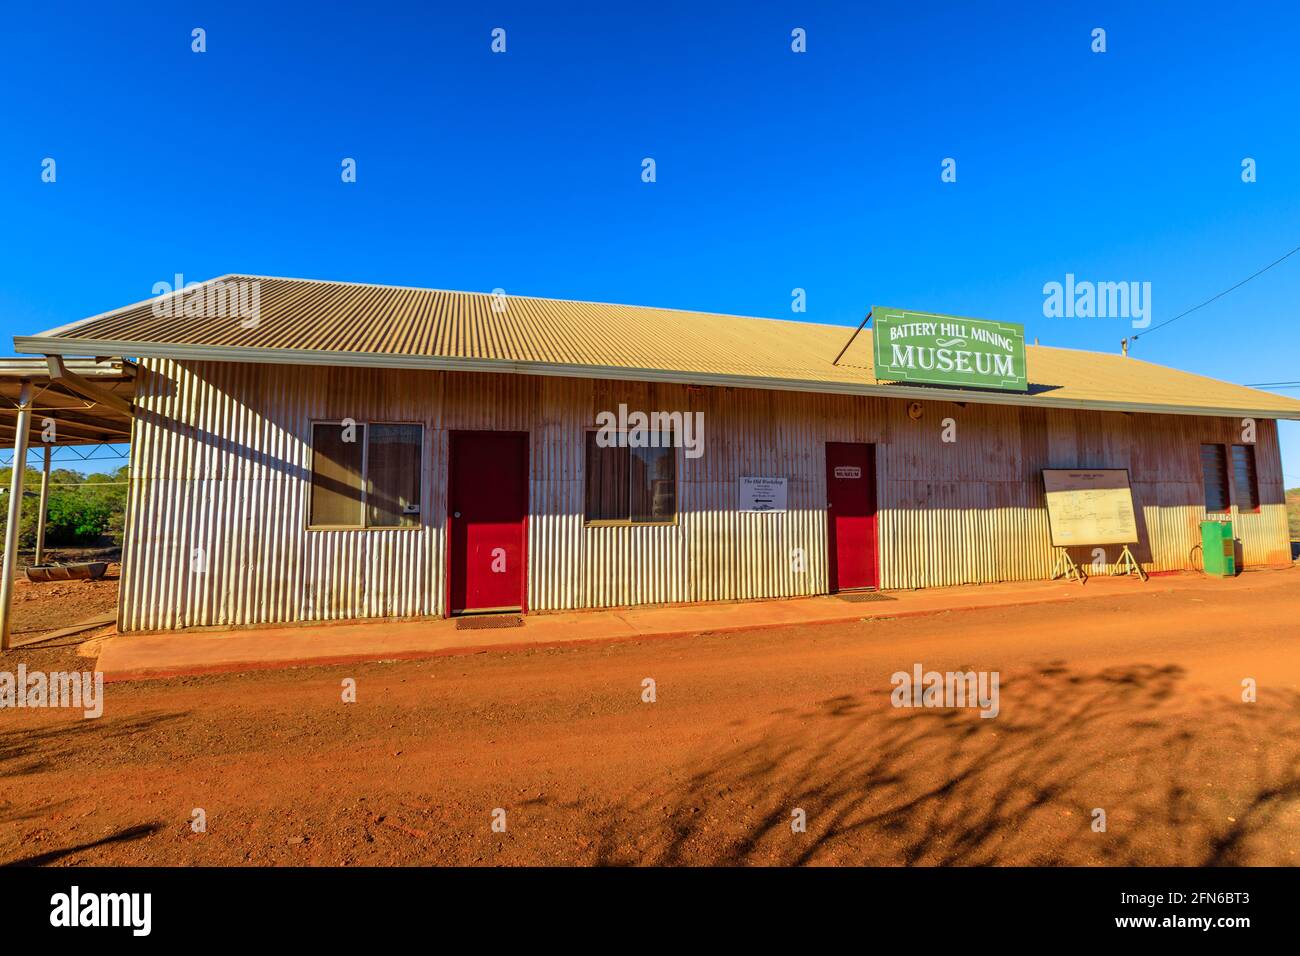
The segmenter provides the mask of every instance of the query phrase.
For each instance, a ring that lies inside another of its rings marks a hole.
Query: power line
[[[1281,263],[1291,256],[1300,251],[1300,245],[1240,282],[1197,305],[1164,322],[1131,337],[1135,341],[1143,335],[1147,335],[1176,321],[1210,304],[1246,284]]]
[[[1246,386],[1256,388],[1293,388],[1300,387],[1300,381],[1295,382],[1280,382],[1258,383],[1253,383]]]

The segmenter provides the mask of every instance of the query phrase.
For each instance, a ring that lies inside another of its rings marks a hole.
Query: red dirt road
[[[493,652],[412,662],[311,668],[108,685],[103,718],[87,720],[56,710],[0,710],[0,861],[57,865],[113,864],[1295,864],[1300,850],[1300,570],[1251,574],[1179,593],[1144,592],[1136,581],[1131,596],[893,620],[529,651]],[[890,675],[920,662],[928,670],[997,670],[1001,676],[1000,715],[982,720],[974,710],[892,708]],[[67,651],[31,651],[5,657],[2,669],[69,667]],[[1258,681],[1258,702],[1241,702],[1242,678]],[[341,702],[343,679],[356,679],[357,703]],[[657,702],[642,703],[642,680],[656,680]],[[791,813],[806,811],[807,833],[791,833]],[[193,808],[206,812],[206,833],[191,832]],[[1106,832],[1091,830],[1094,807],[1106,811]],[[506,832],[491,830],[493,809],[505,809]]]

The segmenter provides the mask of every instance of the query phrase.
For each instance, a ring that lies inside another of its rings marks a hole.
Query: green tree
[[[70,469],[56,468],[51,469],[46,524],[46,547],[121,544],[129,469],[125,465],[112,472],[87,475]],[[20,525],[19,546],[25,549],[34,549],[39,509],[40,470],[29,467],[26,472]],[[2,468],[0,472],[0,533],[4,532],[7,521],[8,499],[12,468]]]

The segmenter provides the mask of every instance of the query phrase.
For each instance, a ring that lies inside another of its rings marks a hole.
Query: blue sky
[[[337,13],[320,4],[10,4],[0,16],[0,337],[31,333],[146,297],[155,282],[245,272],[578,298],[790,318],[791,289],[807,289],[807,320],[856,325],[872,303],[1021,322],[1045,344],[1117,352],[1127,319],[1044,318],[1042,285],[1071,273],[1085,280],[1151,282],[1154,324],[1228,287],[1300,243],[1300,72],[1294,68],[1300,14],[1293,3],[935,3],[373,4]],[[1240,382],[1300,381],[1300,254],[1228,297],[1136,343],[1135,356]],[[1282,426],[1287,484],[1300,487],[1300,424]],[[357,183],[340,182],[342,158],[357,159]],[[207,30],[207,53],[191,53],[192,28]],[[940,182],[941,160],[957,160],[957,183]],[[807,54],[790,51],[793,28],[807,30]],[[43,158],[57,160],[57,183],[40,182]],[[1256,159],[1258,182],[1241,182],[1242,158]],[[641,182],[642,158],[656,159],[657,183]],[[506,29],[506,54],[490,52],[495,27]],[[1106,53],[1090,51],[1095,27],[1106,29]]]

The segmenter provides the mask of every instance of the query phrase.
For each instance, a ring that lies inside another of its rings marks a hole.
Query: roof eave
[[[21,353],[71,355],[115,355],[195,361],[296,365],[305,364],[377,368],[469,371],[750,388],[772,390],[886,397],[904,399],[1081,410],[1300,420],[1300,408],[1194,406],[1103,400],[1073,399],[945,388],[940,392],[926,386],[809,380],[687,371],[488,359],[345,352],[321,350],[175,344],[36,336],[14,337],[15,350]]]

